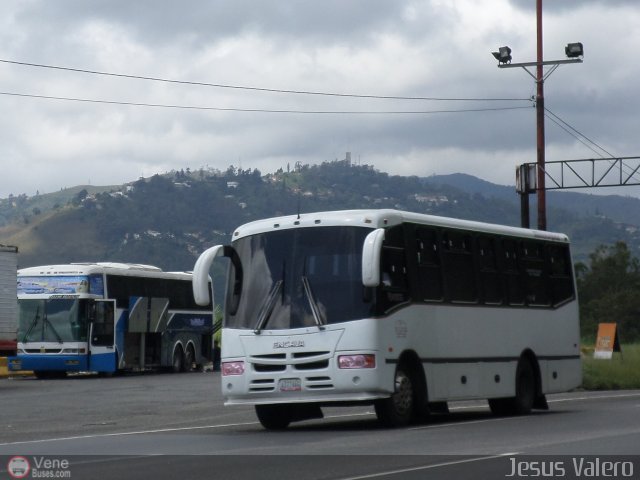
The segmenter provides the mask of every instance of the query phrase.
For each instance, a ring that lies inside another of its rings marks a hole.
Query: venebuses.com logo
[[[70,463],[67,459],[53,459],[45,457],[32,457],[30,460],[23,456],[14,456],[9,459],[7,466],[7,471],[11,477],[15,479],[34,478],[63,478],[61,479],[71,478]]]
[[[31,469],[30,463],[25,457],[19,456],[13,456],[9,461],[7,466],[7,470],[10,476],[13,478],[19,479],[26,478],[29,473]]]

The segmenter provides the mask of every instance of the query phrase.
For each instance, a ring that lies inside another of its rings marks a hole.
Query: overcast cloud
[[[289,94],[155,82],[0,63],[0,161],[3,167],[0,195],[44,193],[79,184],[118,184],[174,169],[225,168],[232,165],[270,172],[298,161],[313,164],[342,157],[350,150],[353,159],[393,174],[424,175],[466,172],[497,183],[513,184],[515,165],[535,160],[535,111],[529,99],[535,92],[534,80],[521,69],[499,70],[490,52],[503,44],[513,48],[513,62],[535,61],[535,0],[393,0],[261,1],[75,0],[3,0],[0,4],[0,59],[5,60],[185,81],[276,89],[372,95],[453,98],[518,98],[522,101],[442,101],[365,99]],[[566,43],[581,41],[585,49],[584,64],[561,66],[545,83],[546,107],[616,156],[640,155],[637,87],[640,65],[628,52],[640,43],[640,4],[634,0],[544,0],[544,51],[546,60],[563,59]],[[323,114],[244,112],[114,105],[18,97],[7,93],[166,105],[244,109],[313,111],[432,111],[524,107],[520,109],[458,113],[386,114]],[[547,160],[598,157],[593,151],[547,120]]]

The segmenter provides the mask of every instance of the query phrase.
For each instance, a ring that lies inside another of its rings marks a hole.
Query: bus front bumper
[[[40,354],[24,354],[8,358],[8,371],[21,371],[25,370],[34,371],[86,371],[88,368],[88,355],[62,355]]]
[[[226,405],[247,405],[289,403],[312,403],[371,402],[377,399],[389,397],[392,393],[393,382],[386,388],[382,385],[380,371],[374,369],[334,370],[330,372],[310,372],[300,375],[301,372],[288,372],[277,375],[264,375],[247,372],[243,375],[221,376],[222,392]]]

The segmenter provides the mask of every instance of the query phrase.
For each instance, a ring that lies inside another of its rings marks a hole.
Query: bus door
[[[93,306],[95,306],[91,325],[89,350],[90,354],[89,361],[89,370],[101,372],[115,372],[117,365],[116,361],[115,340],[115,300],[96,300]]]

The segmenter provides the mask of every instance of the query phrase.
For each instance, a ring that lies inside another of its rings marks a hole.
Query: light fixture
[[[497,52],[492,52],[492,54],[500,64],[503,64],[510,63],[512,59],[510,47],[506,46],[504,46],[499,48]]]
[[[567,57],[570,58],[576,58],[584,56],[583,45],[584,44],[577,42],[579,43],[569,43],[565,48],[565,52]]]

